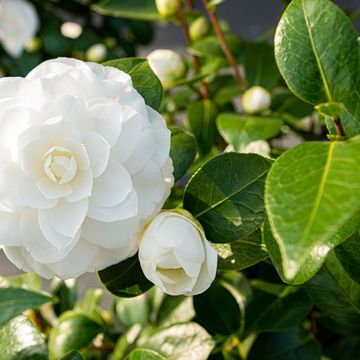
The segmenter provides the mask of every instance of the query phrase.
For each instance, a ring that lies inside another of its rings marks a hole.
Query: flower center
[[[73,179],[76,174],[77,170],[77,163],[75,158],[72,153],[72,151],[66,148],[58,146],[55,146],[47,151],[43,156],[44,160],[43,167],[45,172],[49,179],[56,183],[61,184],[67,183]]]

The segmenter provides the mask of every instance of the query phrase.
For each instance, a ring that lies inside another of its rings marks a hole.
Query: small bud
[[[201,39],[202,38],[209,32],[209,23],[205,17],[201,16],[197,18],[191,23],[189,30],[190,39],[194,42]]]
[[[270,153],[271,149],[269,144],[267,141],[263,140],[258,140],[250,143],[246,146],[241,148],[239,152],[242,153],[253,153],[266,157],[270,157]]]
[[[77,39],[81,35],[83,31],[83,27],[80,24],[72,22],[64,22],[61,26],[60,30],[62,35],[65,37],[72,39]]]
[[[41,48],[42,44],[41,39],[37,37],[33,37],[26,43],[25,48],[28,53],[34,53],[38,52]]]
[[[171,50],[158,49],[150,53],[147,57],[150,67],[160,80],[164,88],[168,88],[171,84],[173,82],[184,77],[186,70],[184,62],[181,56],[175,52]]]
[[[253,114],[261,112],[269,108],[271,104],[271,94],[265,89],[259,86],[254,86],[246,91],[243,95],[242,100],[242,106],[244,111],[249,114]]]
[[[102,62],[106,59],[107,53],[107,49],[105,45],[100,43],[98,43],[91,46],[90,46],[86,52],[86,56],[85,54],[87,60],[95,62]]]
[[[167,18],[168,18],[176,14],[177,12],[177,0],[156,0],[156,5],[159,13],[162,17]]]
[[[117,43],[116,39],[112,37],[106,37],[104,40],[104,44],[105,44],[107,48],[112,49],[114,49],[116,47]]]

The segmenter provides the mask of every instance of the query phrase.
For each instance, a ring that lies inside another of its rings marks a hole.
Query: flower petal
[[[72,193],[64,198],[69,202],[75,202],[87,197],[91,196],[92,192],[93,184],[93,178],[91,169],[87,169],[89,170],[82,170],[84,171],[79,170],[75,178],[72,180],[70,185],[72,190]]]
[[[22,169],[26,175],[32,178],[38,178],[42,176],[44,172],[43,167],[43,163],[42,158],[44,154],[48,149],[48,145],[44,141],[40,140],[36,140],[29,143],[21,149],[19,156],[20,165]]]
[[[63,184],[59,184],[54,182],[48,178],[44,176],[44,177],[37,181],[36,184],[38,190],[48,199],[57,199],[65,197],[71,194],[73,192],[69,183]]]

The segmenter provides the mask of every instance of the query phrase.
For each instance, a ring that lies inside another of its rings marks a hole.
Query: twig
[[[182,6],[182,0],[177,0],[178,14],[179,22],[183,32],[185,40],[188,46],[191,42],[191,40],[189,34],[189,30],[184,14]],[[210,95],[208,87],[205,81],[204,80],[200,80],[200,92],[202,97],[206,99],[210,97]],[[194,55],[192,55],[192,57],[194,69],[196,73],[200,73],[201,69],[201,66],[200,61],[198,57]],[[186,1],[186,5],[189,10],[193,8],[192,7],[191,1]]]
[[[235,76],[239,83],[241,88],[245,90],[247,86],[241,74],[237,63],[235,58],[228,45],[218,20],[215,9],[209,6],[209,0],[203,0],[203,3],[208,13],[211,22],[213,26],[217,36],[219,40],[223,51],[229,63],[233,69]]]
[[[345,135],[344,131],[342,127],[342,125],[339,118],[334,118],[334,120],[333,120],[337,134],[338,135],[342,137],[345,137]]]

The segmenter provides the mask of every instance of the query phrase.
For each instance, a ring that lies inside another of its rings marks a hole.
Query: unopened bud
[[[167,18],[172,16],[176,14],[177,12],[177,0],[156,0],[156,5],[159,13],[162,17]]]
[[[243,95],[242,100],[242,106],[244,111],[249,114],[259,113],[269,108],[271,104],[271,94],[265,89],[259,86],[254,86],[246,91]]]

